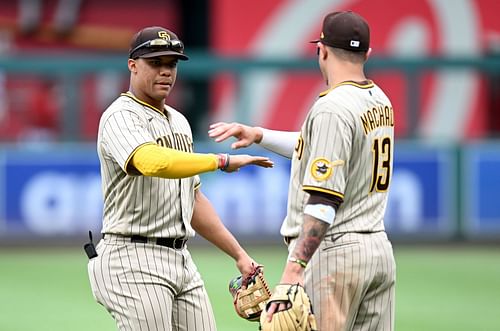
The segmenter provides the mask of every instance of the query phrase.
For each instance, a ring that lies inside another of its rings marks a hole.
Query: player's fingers
[[[213,138],[216,142],[220,142],[225,140],[230,137],[235,136],[235,137],[238,135],[237,128],[233,127],[227,127],[223,126],[225,127],[220,127],[216,129],[215,128],[213,132],[209,132],[209,136]]]
[[[274,166],[274,162],[273,161],[266,157],[253,157],[253,158],[251,161],[252,164],[267,168],[270,168]]]
[[[224,133],[228,131],[231,127],[231,125],[224,122],[220,122],[210,125],[210,129],[209,129],[208,133],[210,137],[214,137],[219,136]]]
[[[225,132],[220,128],[213,128],[215,129],[210,129],[208,132],[209,137],[213,138],[218,136],[222,133]]]
[[[246,140],[238,140],[238,141],[234,143],[231,145],[232,149],[237,149],[246,147],[250,145],[250,142]]]
[[[280,302],[279,306],[278,307],[277,311],[281,311],[285,310],[289,308],[286,302]]]
[[[277,303],[273,302],[273,304],[272,302],[267,310],[267,321],[270,322],[272,321],[273,314],[277,311],[278,305]]]
[[[228,123],[224,122],[216,122],[218,123],[214,123],[209,126],[210,129],[214,129],[219,128],[219,127],[228,125]]]

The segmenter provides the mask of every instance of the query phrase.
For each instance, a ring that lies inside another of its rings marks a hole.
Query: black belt
[[[187,241],[187,239],[181,238],[149,238],[137,235],[133,235],[132,237],[131,235],[131,242],[140,243],[154,242],[158,245],[176,249],[182,249],[185,245]]]
[[[188,239],[184,238],[150,238],[138,235],[127,236],[119,235],[121,237],[126,238],[130,238],[130,241],[134,243],[148,243],[148,242],[157,244],[158,245],[167,247],[175,249],[181,249],[185,246]],[[105,236],[105,234],[103,234],[103,239]]]

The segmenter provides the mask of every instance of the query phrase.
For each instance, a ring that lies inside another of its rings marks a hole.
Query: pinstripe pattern
[[[309,113],[301,130],[303,148],[301,159],[296,149],[292,158],[292,166],[288,202],[288,213],[281,231],[284,236],[298,237],[303,215],[303,211],[309,197],[308,191],[315,190],[329,193],[343,198],[344,202],[337,212],[334,225],[330,228],[329,233],[356,231],[360,232],[384,230],[383,219],[387,201],[387,192],[368,193],[373,174],[373,158],[372,147],[375,139],[385,137],[393,138],[393,127],[380,127],[365,136],[360,118],[366,110],[386,105],[392,109],[390,102],[383,92],[372,83],[361,88],[357,85],[344,84],[334,88],[326,95],[318,99]],[[318,158],[324,158],[331,162],[343,161],[342,165],[331,166],[331,176],[323,180],[317,180],[311,174],[312,162]]]
[[[282,236],[295,237],[299,235],[303,220],[303,211],[312,191],[322,192],[340,198],[343,202],[337,210],[334,222],[328,230],[325,238],[307,266],[305,276],[306,291],[310,295],[321,331],[345,331],[349,330],[370,331],[380,330],[387,331],[393,330],[394,310],[395,264],[391,245],[384,231],[383,219],[387,202],[388,188],[392,170],[394,127],[391,103],[381,89],[370,81],[362,85],[351,82],[344,82],[332,88],[316,101],[302,126],[300,138],[292,158],[292,164],[287,215],[281,229]],[[294,244],[293,240],[288,252],[293,252]]]
[[[101,164],[102,183],[104,200],[103,233],[112,233],[128,235],[135,234],[151,237],[192,237],[194,232],[190,225],[194,200],[194,186],[200,183],[198,176],[176,180],[141,176],[125,173],[126,167],[131,156],[136,149],[143,144],[154,143],[184,151],[193,151],[192,135],[189,124],[182,114],[169,107],[167,116],[135,99],[127,94],[123,94],[106,110],[101,118],[98,135],[98,153]]]
[[[120,96],[102,115],[98,135],[98,154],[100,159],[104,207],[102,233],[106,234],[97,246],[98,256],[89,261],[88,270],[92,291],[96,301],[103,305],[115,320],[120,330],[149,331],[159,330],[190,331],[212,331],[216,329],[212,308],[201,278],[187,248],[178,250],[151,243],[133,243],[129,236],[136,235],[147,237],[188,238],[195,235],[190,223],[193,214],[195,190],[200,183],[199,176],[181,179],[169,179],[141,176],[137,173],[128,172],[127,166],[136,148],[146,144],[155,144],[193,153],[193,144],[190,126],[184,116],[171,107],[165,106],[164,113],[126,93]]]
[[[129,239],[108,234],[97,246],[98,257],[90,260],[88,268],[94,297],[101,304],[106,307],[116,321],[120,330],[199,330],[203,331],[216,330],[215,321],[210,302],[200,275],[187,249],[177,250],[148,243],[131,243]]]
[[[384,231],[369,234],[351,233],[333,236],[337,239],[332,240],[332,236],[328,236],[322,243],[310,262],[305,273],[305,285],[307,293],[311,296],[315,313],[320,324],[319,330],[353,330],[360,331],[383,330],[394,330],[395,268],[395,263],[392,251],[392,247]]]

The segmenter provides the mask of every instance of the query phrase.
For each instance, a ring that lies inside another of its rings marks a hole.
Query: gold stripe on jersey
[[[121,93],[121,96],[125,96],[130,98],[142,105],[152,109],[162,114],[163,115],[165,115],[165,113],[161,110],[141,100],[136,97],[130,92],[124,92],[126,93]]]
[[[371,88],[375,86],[372,80],[367,80],[363,82],[345,81],[337,84],[327,90],[320,93],[318,97],[322,97],[326,95],[331,91],[336,88],[340,86],[349,85],[364,89],[366,89]]]
[[[301,187],[303,188],[302,189],[307,192],[308,191],[315,191],[324,193],[328,194],[333,195],[342,199],[343,202],[344,198],[344,195],[341,193],[331,190],[319,187],[313,186],[305,185]]]

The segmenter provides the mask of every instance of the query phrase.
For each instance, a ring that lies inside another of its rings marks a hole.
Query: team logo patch
[[[169,34],[165,31],[159,31],[158,34],[159,38],[167,40],[170,40],[171,39]]]
[[[334,167],[339,165],[343,165],[345,161],[339,160],[331,162],[328,159],[320,157],[313,160],[311,167],[311,174],[314,179],[318,181],[324,181],[331,177]]]

